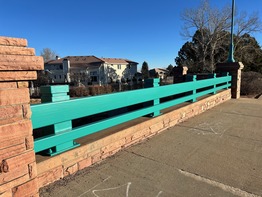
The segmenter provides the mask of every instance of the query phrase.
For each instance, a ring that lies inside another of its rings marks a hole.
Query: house
[[[150,69],[149,72],[150,77],[155,78],[155,77],[163,79],[167,77],[169,71],[167,69],[159,68],[153,68],[155,69]]]
[[[67,56],[63,58],[56,58],[56,60],[52,60],[45,63],[45,67],[44,68],[47,73],[49,73],[49,77],[51,78],[53,83],[80,83],[85,85],[92,84],[105,84],[113,82],[131,80],[134,76],[137,71],[137,67],[138,63],[127,59],[115,58],[99,58],[95,56]]]

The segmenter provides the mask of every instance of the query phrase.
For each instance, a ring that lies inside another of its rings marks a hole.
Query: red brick
[[[5,55],[29,55],[34,56],[35,54],[35,49],[31,48],[22,47],[10,46],[6,46],[0,45],[0,54]]]
[[[24,118],[20,117],[15,117],[8,119],[0,120],[0,125],[10,124],[11,123],[20,121]]]
[[[145,129],[140,130],[136,132],[132,135],[133,137],[132,138],[134,139],[143,138],[149,135],[150,135],[150,129],[149,128],[145,128]]]
[[[105,146],[100,149],[102,154],[109,152],[113,150],[121,148],[126,142],[124,137],[123,139],[115,141],[115,142],[110,143],[110,144]]]
[[[36,71],[12,71],[14,72],[10,71],[3,71],[1,72],[0,73],[0,81],[23,81],[36,80],[37,78],[37,76]]]
[[[25,146],[27,150],[33,149],[34,147],[34,141],[33,136],[27,136],[26,138],[25,136],[25,139],[24,143],[25,141]]]
[[[30,106],[30,104],[25,104],[22,106],[23,112],[23,117],[26,119],[30,119],[32,114]]]
[[[14,89],[0,90],[0,106],[13,105],[17,104],[21,104],[30,103],[29,89],[27,88],[23,88],[19,89]]]
[[[24,136],[28,136],[32,135],[32,127],[31,120],[25,120],[21,121],[11,124],[4,125],[0,126],[0,135],[3,141],[5,139],[10,139],[11,137],[16,138],[14,137]]]
[[[78,164],[76,163],[73,165],[65,168],[64,172],[64,176],[70,175],[73,174],[78,171]]]
[[[126,142],[124,146],[122,147],[127,147],[140,142],[146,139],[147,138],[152,137],[150,136],[155,135],[155,133],[151,134],[153,133],[149,133],[145,136],[141,135],[140,137],[136,136],[136,138],[134,135],[128,136],[125,138]]]
[[[176,125],[177,123],[178,125],[178,119],[174,120],[173,120],[169,122],[169,127],[172,127]]]
[[[8,167],[10,171],[14,169],[23,165],[27,165],[31,163],[35,162],[35,154],[33,150],[31,150],[17,156],[7,159],[6,160]]]
[[[133,139],[133,135],[132,135],[125,137],[125,145],[123,146],[126,146],[126,144],[130,144],[131,143]]]
[[[163,120],[163,124],[165,128],[168,127],[169,127],[170,119],[166,118]]]
[[[29,177],[30,179],[38,177],[37,176],[37,171],[36,162],[32,162],[34,163],[28,164],[28,171]]]
[[[26,56],[8,55],[0,55],[0,70],[6,71],[17,70],[23,70],[27,71],[34,70],[43,70],[44,68],[44,64],[43,57],[39,56]]]
[[[91,156],[91,160],[92,164],[96,163],[102,160],[101,157],[101,153],[97,153],[96,155]]]
[[[13,146],[3,149],[0,149],[0,161],[3,161],[1,160],[6,159],[20,154],[24,152],[25,150],[26,152],[26,148],[24,143],[23,143],[21,144],[20,144]]]
[[[27,81],[20,81],[18,82],[17,83],[17,87],[20,88],[28,88],[29,84]],[[30,72],[31,72],[31,71],[30,70]]]
[[[163,122],[159,122],[150,126],[150,132],[153,133],[157,133],[157,132],[162,130],[164,127]]]
[[[10,189],[23,183],[28,181],[29,179],[29,178],[28,174],[26,174],[10,182],[8,182],[4,184],[1,185],[0,183],[0,193],[2,193]]]
[[[78,162],[78,169],[81,170],[87,167],[92,165],[92,162],[91,157],[89,157],[83,160]]]
[[[104,153],[101,155],[101,159],[104,159],[115,154],[116,153],[122,149],[120,148],[116,148],[118,149],[111,150],[108,152]]]
[[[133,139],[127,143],[125,144],[123,148],[125,148],[131,146],[140,142],[146,139],[147,138],[136,138],[138,139]],[[151,135],[147,137],[148,139]]]
[[[0,174],[0,185],[14,180],[20,177],[26,176],[25,175],[29,177],[28,168],[28,166],[26,165],[22,165],[24,166],[19,166],[19,168],[10,170],[11,169],[7,169],[8,171],[9,172],[4,171],[6,172]]]
[[[38,193],[38,185],[36,179],[32,179],[34,180],[31,180],[23,184],[12,189],[13,197],[30,196],[34,195]]]
[[[13,197],[12,194],[12,193],[11,189],[7,190],[6,192],[2,193],[0,193],[0,196],[3,197]]]
[[[16,105],[14,106],[8,106],[0,107],[0,123],[1,121],[1,120],[12,119],[10,118],[20,117],[21,120],[23,118],[23,114],[22,107],[21,105]]]
[[[45,186],[51,183],[63,178],[64,177],[63,174],[63,169],[62,165],[60,166],[59,166],[53,169],[48,169],[50,170],[46,172],[41,174],[38,174],[37,179],[39,187],[40,188]]]
[[[9,138],[4,138],[6,139],[0,138],[0,149],[2,149],[10,147],[21,144],[24,144],[24,139],[20,137],[12,136]]]
[[[15,46],[26,47],[27,45],[27,40],[22,38],[16,38],[6,37],[0,36],[0,45],[9,46]]]
[[[170,123],[171,122],[175,120],[179,119],[180,115],[178,110],[174,110],[176,111],[173,111],[167,114],[164,115],[167,116],[167,120],[168,118]]]
[[[0,82],[0,90],[3,89],[13,89],[17,88],[17,86],[16,82]]]

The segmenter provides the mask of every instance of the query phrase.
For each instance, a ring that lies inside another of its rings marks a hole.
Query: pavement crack
[[[123,150],[126,152],[134,155],[135,155],[139,157],[142,157],[143,158],[157,163],[168,166],[168,167],[172,167],[173,168],[178,169],[178,168],[172,165],[170,165],[166,163],[164,163],[160,161],[153,159],[149,157],[147,157],[143,155],[136,153],[132,151]]]
[[[189,172],[186,171],[182,169],[178,169],[179,172],[185,176],[189,177],[197,181],[203,182],[215,187],[219,188],[234,195],[236,195],[242,197],[262,197],[255,194],[250,193],[246,191],[227,185],[223,184],[223,183],[212,180],[204,177],[198,174],[193,173]]]
[[[159,163],[160,163],[160,162],[149,157],[147,157],[143,155],[136,153],[132,151],[129,151],[125,150],[125,152],[130,153],[143,158],[146,159]]]

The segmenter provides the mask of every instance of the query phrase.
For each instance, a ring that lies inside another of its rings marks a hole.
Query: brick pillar
[[[232,76],[231,89],[232,98],[238,99],[239,97],[240,99],[240,95],[241,77],[241,71],[244,67],[245,66],[241,63],[243,62],[234,62],[232,63],[220,63],[216,65],[216,72],[219,73],[223,73],[230,72],[228,73]]]
[[[185,77],[187,74],[188,68],[185,66],[176,66],[178,67],[174,67],[173,70],[173,82],[174,84],[177,83],[185,82]]]
[[[36,70],[40,70],[43,69],[43,57],[35,57],[35,51],[31,48],[27,48],[27,40],[23,39],[3,37],[0,37],[0,196],[9,197],[34,196],[38,196],[38,186],[36,180],[37,173],[35,155],[33,147],[32,124],[30,118],[31,117],[30,102],[28,83],[29,80],[35,80],[37,77]]]

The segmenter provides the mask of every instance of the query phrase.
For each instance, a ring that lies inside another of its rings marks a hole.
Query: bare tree
[[[40,55],[44,58],[44,62],[46,62],[50,60],[54,60],[56,58],[57,54],[57,53],[49,48],[44,48],[40,53]]]
[[[201,66],[212,73],[214,70],[214,65],[218,62],[215,62],[214,57],[215,51],[220,49],[223,40],[228,34],[231,24],[231,6],[229,5],[221,9],[211,7],[208,0],[202,0],[199,7],[195,8],[190,8],[186,9],[181,13],[181,17],[184,22],[182,29],[181,35],[186,39],[193,38],[201,47],[201,53],[198,55],[201,56]],[[235,14],[235,35],[240,36],[246,33],[252,33],[257,31],[261,31],[261,23],[257,13],[247,17],[247,14],[242,13],[240,14]],[[198,34],[194,34],[197,30]],[[236,42],[235,46],[238,44]]]

